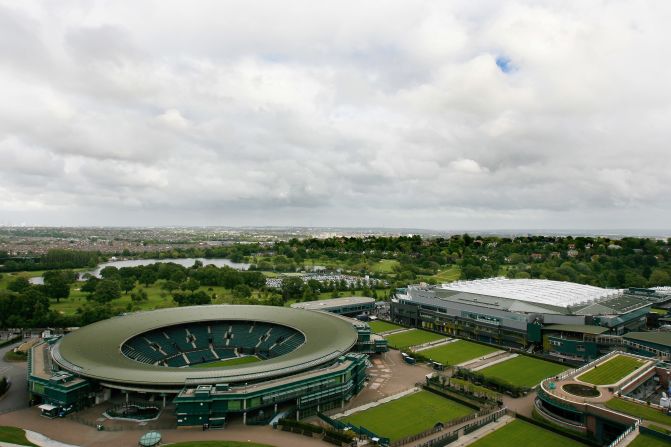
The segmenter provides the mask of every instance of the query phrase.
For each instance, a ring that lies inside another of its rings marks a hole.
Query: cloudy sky
[[[0,224],[85,225],[250,225],[373,226],[446,229],[551,228],[671,228],[671,2],[661,1],[331,1],[65,1],[0,0]]]

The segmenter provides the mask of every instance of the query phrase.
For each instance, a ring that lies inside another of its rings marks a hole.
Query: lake
[[[173,263],[187,267],[193,266],[196,261],[200,261],[205,265],[214,265],[218,267],[227,266],[239,270],[247,270],[251,264],[233,262],[229,259],[221,258],[205,259],[207,258],[180,258],[178,259],[149,259],[127,260],[112,261],[99,264],[94,270],[80,273],[80,278],[87,273],[100,277],[100,271],[106,267],[110,266],[118,268],[127,267],[133,267],[149,265],[157,263]],[[34,277],[29,279],[32,284],[43,284],[43,277]]]

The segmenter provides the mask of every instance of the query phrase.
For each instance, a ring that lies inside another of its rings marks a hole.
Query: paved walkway
[[[52,439],[68,444],[85,447],[136,447],[141,435],[148,431],[144,429],[120,431],[98,431],[94,428],[65,419],[48,419],[41,416],[38,408],[30,408],[0,415],[0,425],[14,426],[40,433]],[[245,442],[254,442],[279,447],[297,447],[326,446],[331,445],[319,440],[279,430],[275,430],[268,426],[245,426],[240,423],[234,423],[223,430],[179,429],[159,430],[163,437],[163,443],[209,440],[225,440]]]
[[[477,359],[470,360],[459,365],[465,367],[468,369],[473,371],[484,368],[495,362],[500,359],[507,359],[512,353],[505,351],[497,351],[494,353],[492,353]]]
[[[450,447],[464,447],[494,432],[514,420],[511,416],[504,415],[496,421],[486,425],[475,431],[469,434],[464,435],[454,442],[450,444]],[[535,443],[531,442],[529,443],[533,445]]]
[[[18,342],[15,344],[0,348],[0,376],[7,376],[11,384],[10,388],[0,399],[0,415],[4,412],[28,407],[27,388],[27,375],[26,368],[27,362],[7,362],[3,360],[5,353],[20,345],[23,342]]]
[[[636,438],[640,433],[639,429],[638,428],[634,430],[617,444],[618,447],[625,447],[635,440]]]
[[[363,411],[400,398],[419,391],[419,388],[414,387],[410,389],[394,395],[383,398],[377,401],[365,404],[358,407],[352,408],[340,413],[330,416],[332,419],[337,419],[348,416],[355,413]]]
[[[514,354],[509,353],[505,353],[504,355],[492,357],[486,360],[484,363],[474,367],[469,367],[470,370],[475,372],[489,367],[494,365],[500,363],[507,361],[519,356],[519,354],[513,353]]]
[[[423,344],[418,347],[412,347],[411,350],[413,352],[419,352],[431,349],[453,343],[459,341],[459,339],[449,338],[439,340]]]
[[[457,425],[445,428],[444,430],[418,440],[406,445],[413,447],[421,446],[433,439],[439,438],[449,432],[460,431],[466,426],[482,419],[489,417],[490,416],[483,416],[480,418],[472,419]],[[470,436],[495,425],[506,418],[513,420],[510,416],[504,415],[498,420],[490,423],[468,435],[463,435],[462,432],[458,440],[450,444],[450,447],[457,445],[464,438]]]

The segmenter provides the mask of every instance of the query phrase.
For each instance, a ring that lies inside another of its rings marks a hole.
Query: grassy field
[[[170,444],[170,447],[274,447],[267,444],[261,444],[249,442],[229,441],[193,441],[191,442],[185,442]]]
[[[492,433],[469,445],[469,447],[514,447],[530,445],[548,447],[580,447],[586,445],[581,443],[523,421],[517,419]]]
[[[5,354],[3,358],[5,361],[12,362],[23,362],[27,361],[27,354],[24,354],[19,352],[15,352],[11,350],[10,350],[5,353]]]
[[[419,392],[409,395],[349,416],[342,419],[355,425],[363,426],[381,436],[388,437],[393,441],[424,431],[432,427],[438,422],[445,422],[462,417],[474,412],[474,410],[455,402],[426,391]]]
[[[443,364],[455,365],[472,359],[477,358],[496,351],[498,349],[464,340],[457,341],[433,348],[421,351],[421,354]]]
[[[16,427],[0,426],[0,442],[3,442],[21,445],[30,446],[36,446],[32,443],[26,439],[24,430]]]
[[[123,293],[121,297],[110,302],[112,307],[121,308],[127,311],[129,306],[134,310],[151,310],[170,307],[174,307],[177,305],[168,291],[162,290],[161,285],[164,281],[160,280],[153,285],[149,287],[140,286],[136,285],[135,290],[142,288],[147,292],[148,300],[138,303],[133,303],[129,294]],[[52,299],[50,307],[55,311],[67,315],[72,315],[76,313],[77,308],[87,302],[87,294],[78,290],[82,283],[75,283],[71,290],[70,297],[62,300],[58,303]],[[198,290],[204,291],[210,295],[214,293],[216,297],[213,301],[214,304],[230,304],[235,303],[231,290],[218,286],[208,287],[202,286]],[[253,297],[259,298],[259,292],[254,291]]]
[[[255,356],[243,356],[229,359],[193,365],[190,367],[197,368],[207,368],[224,367],[254,363],[262,360]]]
[[[461,271],[459,266],[454,265],[443,269],[438,270],[436,274],[428,276],[421,276],[417,278],[421,280],[434,282],[439,283],[443,283],[452,282],[460,279]]]
[[[173,307],[177,306],[170,293],[160,287],[166,281],[160,280],[148,287],[138,285],[127,294],[123,293],[120,298],[110,302],[111,307],[119,312],[132,311],[142,311]],[[58,302],[52,299],[49,308],[64,315],[75,315],[78,308],[84,305],[87,301],[87,294],[78,290],[83,283],[76,283],[71,286],[70,296],[66,299],[62,299]],[[206,292],[210,295],[215,294],[214,304],[245,304],[247,300],[237,300],[233,297],[232,290],[218,286],[202,286],[197,290]],[[6,289],[7,285],[17,277],[22,276],[28,278],[42,276],[44,271],[3,273],[0,279],[0,289]],[[138,303],[134,303],[129,294],[141,288],[146,291],[148,299]],[[346,291],[340,292],[340,296],[362,296],[363,291]],[[253,291],[251,297],[261,301],[265,299],[265,292]],[[390,288],[377,290],[378,297],[383,298],[388,296]],[[321,300],[332,298],[332,292],[324,292],[317,297]],[[285,305],[290,306],[296,300],[289,300]],[[268,277],[273,275],[264,272]]]
[[[481,373],[488,377],[496,377],[506,381],[514,385],[531,388],[539,383],[544,379],[558,374],[566,370],[568,367],[546,361],[526,356],[521,355],[514,358],[494,365],[479,371]]]
[[[669,443],[650,435],[644,434],[640,434],[627,446],[632,447],[668,447]]]
[[[582,374],[575,379],[595,385],[603,385],[612,384],[617,382],[631,373],[643,365],[643,361],[630,357],[621,355],[617,355],[593,369]]]
[[[368,323],[374,333],[378,333],[392,330],[397,329],[402,329],[403,327],[395,324],[384,321],[373,321]]]
[[[659,410],[643,405],[617,398],[613,398],[605,403],[605,406],[613,410],[621,412],[639,418],[643,418],[647,420],[660,423],[671,426],[671,416],[665,415]]]
[[[373,273],[384,273],[386,274],[394,272],[395,268],[401,264],[395,260],[389,260],[383,259],[378,262],[371,265],[369,270]]]
[[[432,341],[438,340],[447,337],[437,334],[417,329],[412,329],[398,334],[393,334],[385,337],[387,340],[390,347],[398,349],[404,349],[408,347],[418,345]]]
[[[664,434],[671,434],[671,430],[665,429],[667,428],[662,427],[652,424],[651,423],[648,427],[649,429],[657,431]]]

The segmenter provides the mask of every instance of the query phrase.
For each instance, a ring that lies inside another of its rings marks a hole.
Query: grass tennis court
[[[595,385],[604,385],[616,383],[637,369],[644,365],[645,362],[632,357],[621,355],[617,355],[602,363],[596,366],[597,367],[582,374],[575,379]]]
[[[496,351],[498,349],[464,340],[458,340],[458,341],[421,351],[421,355],[428,357],[432,360],[445,364],[454,365],[489,354]]]
[[[244,364],[253,363],[261,361],[258,357],[254,356],[244,356],[242,357],[238,357],[212,362],[198,364],[190,366],[196,368],[204,368],[225,367]]]
[[[372,321],[368,323],[373,333],[378,333],[398,329],[403,329],[403,327],[390,322],[382,321],[376,320],[378,321]]]
[[[398,349],[402,349],[421,344],[446,338],[445,336],[421,330],[417,329],[410,329],[412,330],[405,331],[398,334],[393,334],[385,337],[387,340],[390,347]]]
[[[494,365],[479,371],[477,371],[488,377],[495,377],[517,386],[532,388],[542,380],[549,377],[554,376],[568,369],[567,367],[558,364],[526,356],[520,355],[514,358]]]
[[[469,445],[469,447],[502,447],[523,446],[530,445],[548,447],[581,447],[586,445],[579,442],[520,420],[516,419],[492,433]]]
[[[660,411],[650,407],[632,402],[617,398],[613,398],[605,403],[605,406],[613,410],[628,414],[637,418],[641,418],[671,426],[671,417],[664,414]]]
[[[381,436],[388,437],[393,441],[424,431],[432,427],[438,422],[445,422],[465,416],[476,411],[456,402],[446,399],[427,391],[421,391],[346,417],[341,419],[356,425],[363,426]]]
[[[632,447],[668,447],[669,443],[663,440],[647,434],[640,434],[627,446]]]

